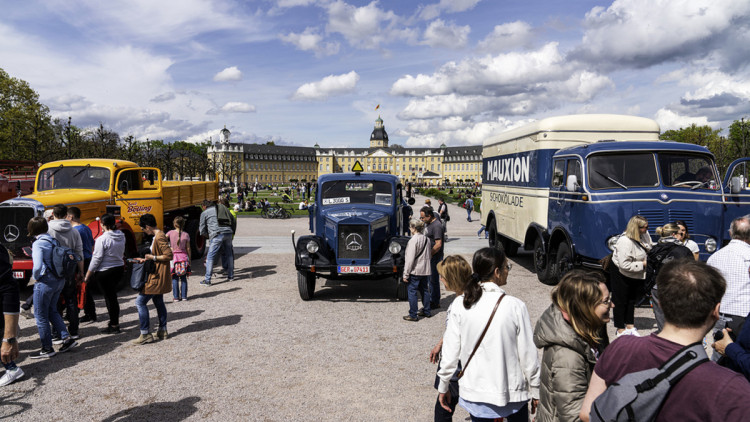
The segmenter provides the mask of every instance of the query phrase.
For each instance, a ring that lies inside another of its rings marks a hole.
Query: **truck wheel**
[[[298,287],[300,296],[302,300],[307,301],[314,297],[315,283],[315,276],[313,273],[298,271]]]
[[[571,270],[573,267],[572,255],[570,247],[564,240],[558,247],[556,257],[555,270],[554,279],[556,284],[561,279],[564,274]]]
[[[199,234],[199,221],[194,219],[187,221],[185,230],[190,237],[191,256],[194,260],[202,257],[206,251],[206,241],[204,237]]]
[[[549,285],[554,285],[557,281],[552,277],[551,270],[552,266],[544,248],[542,241],[538,236],[534,243],[534,268],[540,282]]]
[[[497,233],[496,224],[493,220],[489,228],[489,236],[488,234],[489,242],[489,246],[493,248],[504,249],[504,246],[501,241],[502,237]]]
[[[408,284],[403,282],[402,277],[398,277],[396,278],[397,286],[397,293],[396,291],[397,300],[401,301],[405,301],[408,300]]]

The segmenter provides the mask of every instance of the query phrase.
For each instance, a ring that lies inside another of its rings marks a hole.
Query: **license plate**
[[[16,279],[23,279],[24,277],[24,271],[13,271],[13,278]]]
[[[338,273],[344,274],[345,273],[369,273],[370,271],[369,266],[339,266],[338,269]]]

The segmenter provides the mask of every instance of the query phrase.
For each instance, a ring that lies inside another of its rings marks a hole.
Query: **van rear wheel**
[[[548,257],[541,238],[537,237],[534,243],[534,268],[540,282],[549,285],[553,285],[557,282],[552,275],[552,266]]]

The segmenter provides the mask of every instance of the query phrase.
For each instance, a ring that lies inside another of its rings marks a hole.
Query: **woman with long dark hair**
[[[528,311],[522,300],[507,295],[501,287],[506,284],[511,266],[502,250],[491,248],[482,248],[475,253],[472,262],[473,274],[465,286],[463,295],[456,297],[443,339],[441,367],[438,373],[440,380],[438,389],[440,403],[446,410],[450,410],[449,384],[460,360],[463,367],[463,375],[459,380],[460,393],[459,404],[468,411],[475,422],[506,418],[511,422],[528,421],[528,403],[531,398],[532,414],[536,410],[539,394],[540,368]]]
[[[84,280],[87,283],[94,281],[102,288],[109,317],[109,322],[106,328],[101,331],[106,334],[115,334],[120,332],[119,323],[120,309],[117,297],[117,288],[125,270],[123,258],[126,244],[125,236],[116,226],[116,219],[112,214],[106,213],[99,219],[103,232],[96,240],[90,265]]]

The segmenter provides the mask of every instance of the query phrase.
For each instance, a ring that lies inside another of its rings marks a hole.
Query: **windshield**
[[[332,181],[324,184],[322,189],[321,200],[323,206],[341,204],[371,204],[389,206],[393,205],[392,185],[386,182],[374,181],[365,182],[340,180],[338,181]]]
[[[632,153],[630,154],[607,154],[593,155],[588,158],[589,168],[589,182],[591,189],[608,189],[617,188],[626,190],[631,187],[653,187],[658,186],[658,177],[653,153]]]
[[[704,155],[691,155],[672,153],[659,153],[659,165],[664,185],[670,187],[679,187],[689,189],[708,189],[715,190],[719,188],[718,178],[715,173],[715,167],[711,157]]]
[[[37,190],[42,191],[57,189],[92,189],[105,191],[109,191],[110,177],[110,171],[105,168],[86,166],[61,166],[47,168],[41,171],[39,175]]]

